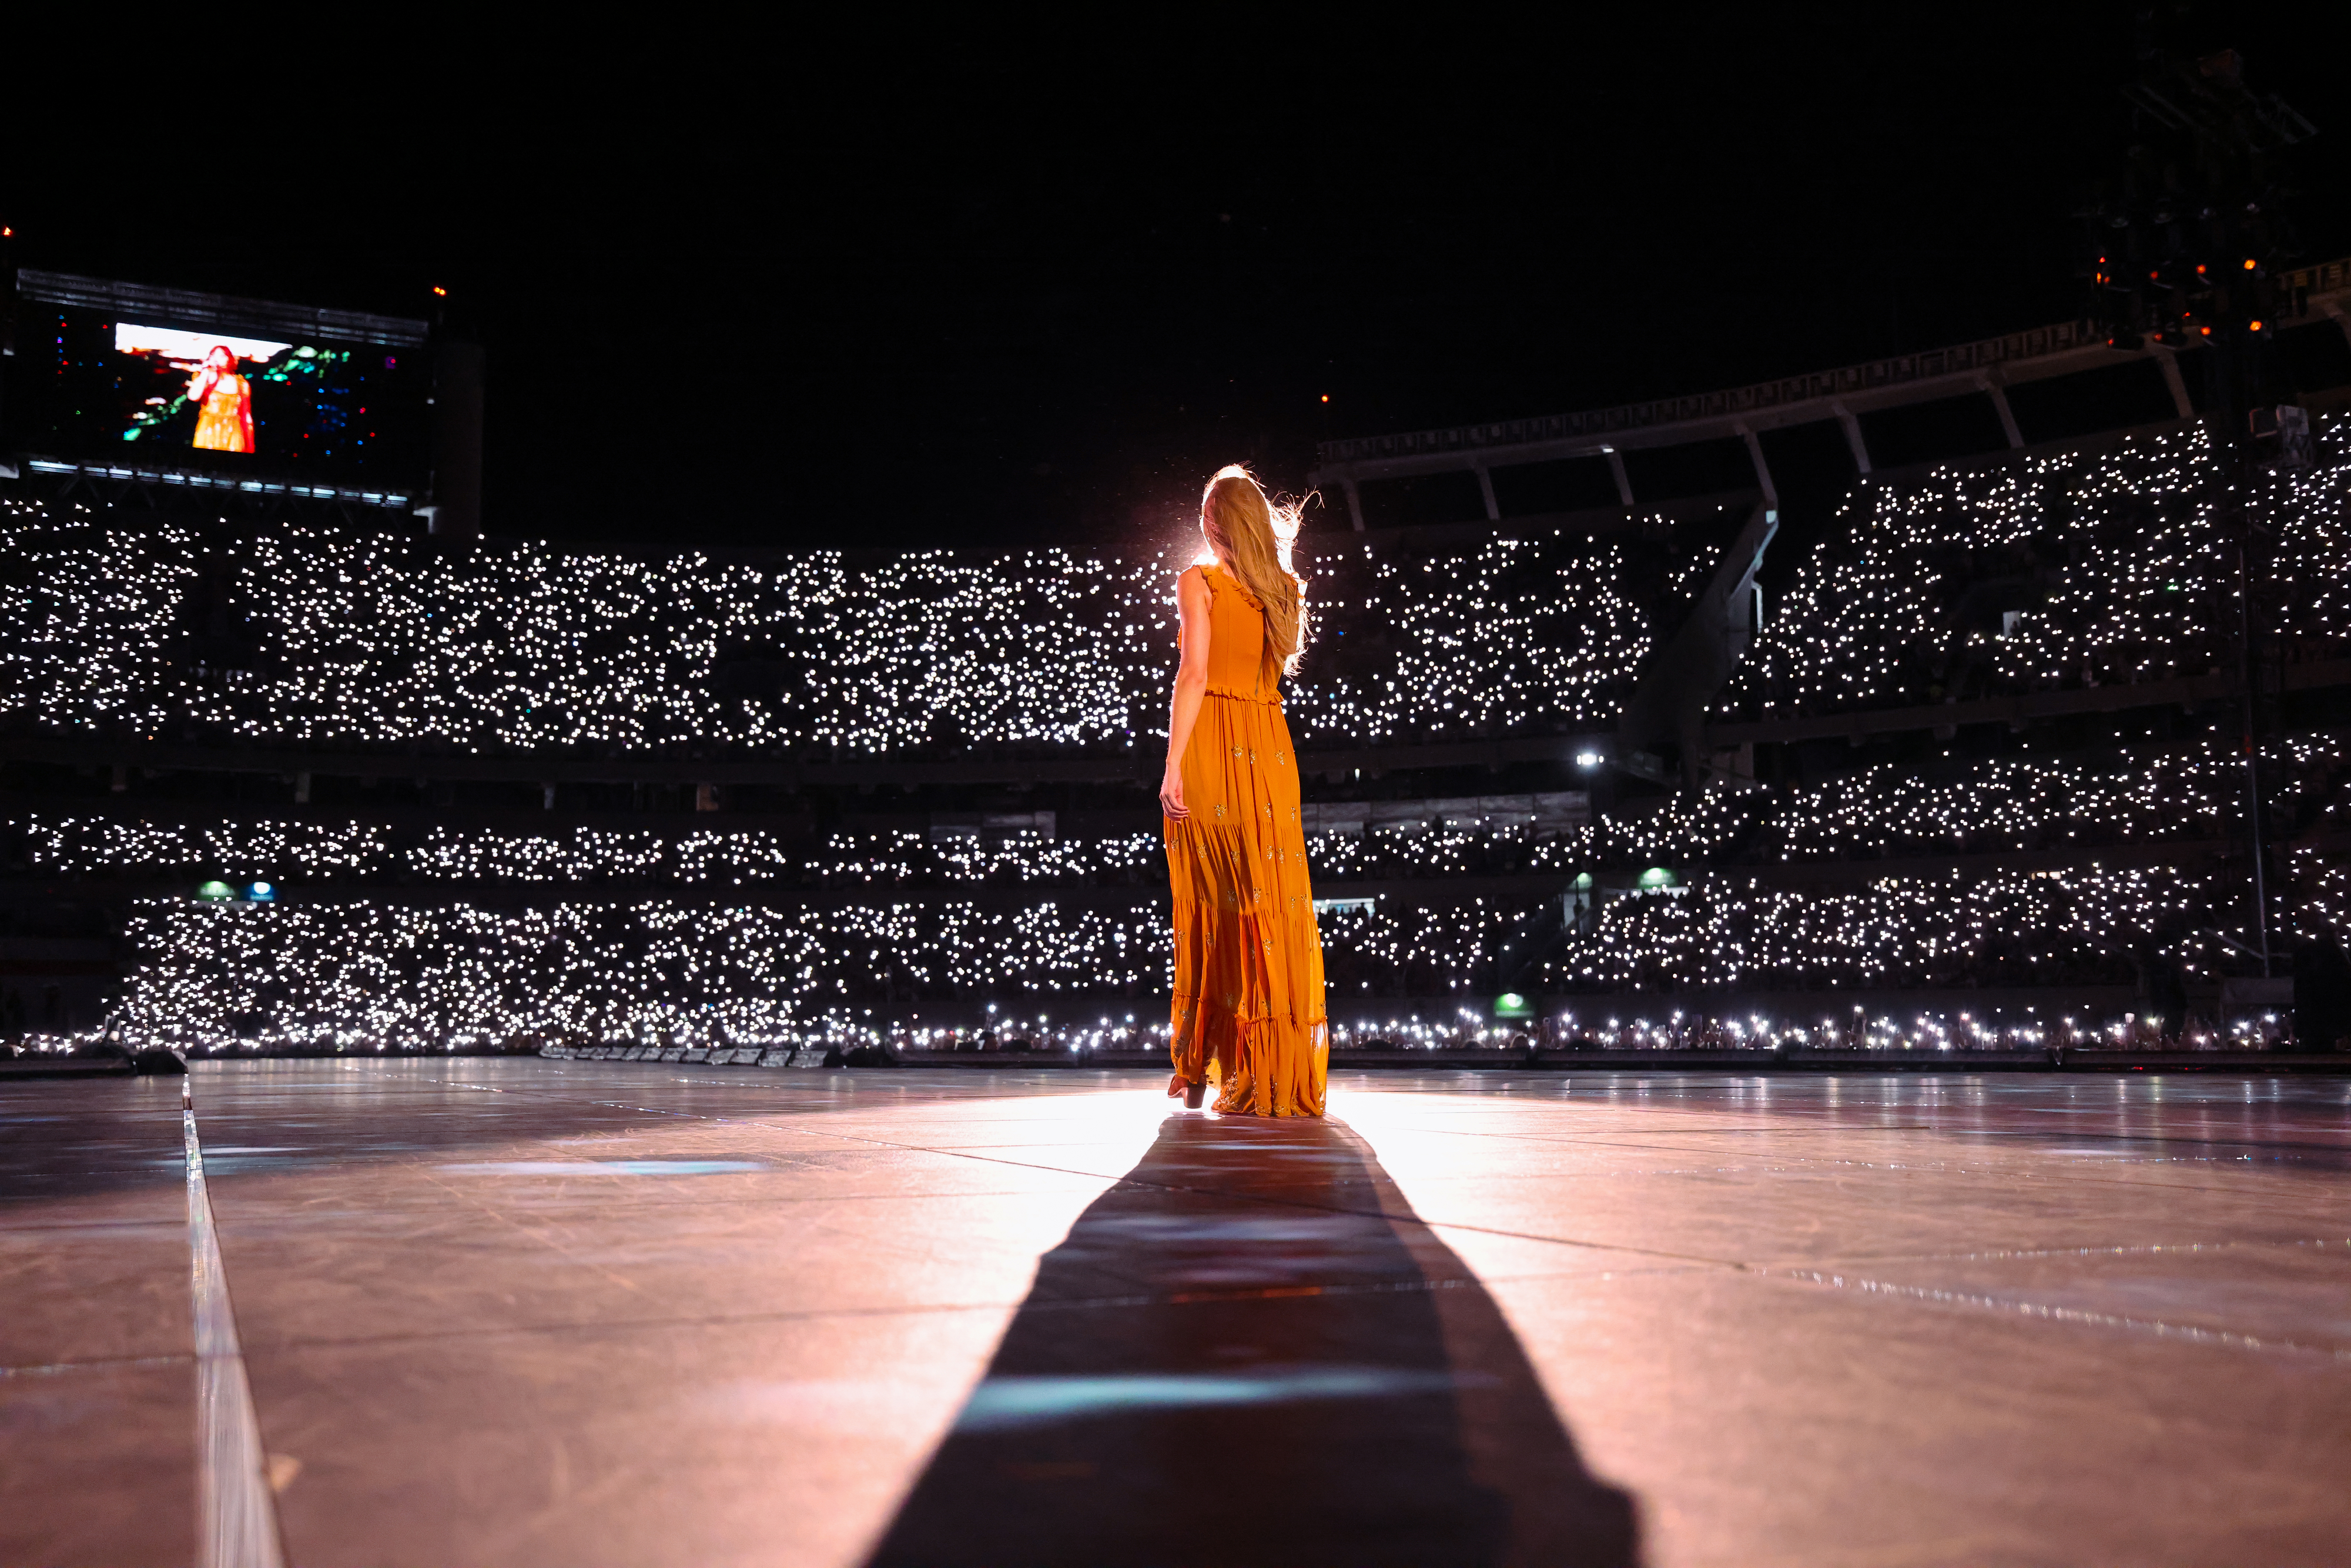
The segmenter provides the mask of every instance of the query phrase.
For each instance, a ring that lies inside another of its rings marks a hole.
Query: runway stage
[[[243,1494],[300,1565],[883,1563],[2204,1563],[2337,1561],[2351,1532],[2351,1133],[2345,1081],[2269,1078],[1339,1074],[1327,1125],[1183,1117],[1143,1072],[883,1071],[687,1075],[660,1065],[455,1060],[199,1065],[189,1082],[235,1340],[209,1318],[198,1359],[192,1247],[180,1080],[85,1080],[0,1087],[0,1560],[59,1567],[194,1562],[204,1497],[225,1530]]]

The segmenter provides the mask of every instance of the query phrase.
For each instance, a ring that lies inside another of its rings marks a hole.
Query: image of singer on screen
[[[215,344],[208,352],[202,365],[191,378],[187,397],[201,409],[192,444],[200,449],[248,453],[255,449],[250,383],[238,371],[238,358],[227,346]]]

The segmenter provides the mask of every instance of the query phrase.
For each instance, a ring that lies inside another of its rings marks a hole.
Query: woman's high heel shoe
[[[1206,1087],[1205,1081],[1187,1082],[1185,1092],[1184,1100],[1186,1108],[1189,1110],[1199,1110],[1203,1105]]]

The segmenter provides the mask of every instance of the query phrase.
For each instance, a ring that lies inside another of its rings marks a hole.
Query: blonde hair
[[[1235,464],[1219,470],[1207,485],[1202,502],[1202,528],[1218,559],[1256,601],[1266,622],[1266,656],[1280,665],[1283,674],[1294,675],[1308,636],[1304,582],[1291,569],[1291,549],[1301,522],[1298,505],[1272,502],[1246,468]]]

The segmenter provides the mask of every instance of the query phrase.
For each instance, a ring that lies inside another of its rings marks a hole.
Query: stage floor
[[[233,1513],[253,1425],[289,1561],[303,1566],[923,1563],[2273,1563],[2341,1562],[2351,1521],[2351,1082],[2259,1078],[1340,1073],[1328,1124],[1225,1122],[1172,1111],[1149,1073],[1071,1071],[720,1071],[635,1064],[455,1060],[200,1064],[187,1082],[241,1357],[201,1357],[179,1079],[0,1084],[0,1562],[67,1567],[194,1562],[204,1497]]]

